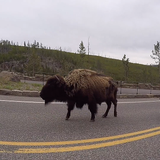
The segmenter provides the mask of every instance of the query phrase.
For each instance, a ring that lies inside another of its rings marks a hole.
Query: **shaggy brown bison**
[[[107,77],[94,71],[85,69],[76,69],[72,71],[64,78],[58,75],[53,76],[53,77],[48,79],[48,80],[41,90],[40,95],[43,100],[45,100],[45,104],[47,104],[55,100],[65,102],[67,102],[68,110],[68,112],[66,116],[66,120],[68,120],[75,105],[76,105],[77,108],[82,108],[84,104],[88,104],[88,107],[91,113],[91,121],[95,121],[95,115],[97,112],[97,104],[101,104],[102,102],[106,102],[107,106],[107,109],[103,116],[103,117],[107,117],[109,111],[111,107],[111,103],[115,104],[114,105],[114,115],[116,118],[117,114],[117,87],[116,85],[110,77]]]

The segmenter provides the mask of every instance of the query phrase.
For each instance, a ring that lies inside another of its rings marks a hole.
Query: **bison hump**
[[[106,87],[108,87],[110,85],[109,82],[110,79],[109,78],[104,76],[105,75],[98,74],[97,72],[85,69],[76,69],[72,71],[65,77],[65,81],[66,83],[70,88],[71,86],[73,87],[72,92],[78,92],[80,90],[90,91],[95,92],[99,91],[103,92],[103,91],[105,92]]]

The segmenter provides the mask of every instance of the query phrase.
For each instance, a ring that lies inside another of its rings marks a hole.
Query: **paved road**
[[[95,122],[89,122],[90,114],[86,106],[82,110],[76,109],[72,112],[71,120],[65,121],[66,108],[65,104],[57,103],[50,104],[45,108],[41,98],[4,96],[0,96],[0,160],[29,160],[27,159],[36,160],[83,160],[117,160],[160,160],[160,99],[120,99],[118,105],[118,118],[113,117],[113,107],[110,112],[108,118],[104,119],[101,117],[107,107],[103,103],[99,108]]]
[[[26,83],[36,84],[40,84],[44,85],[46,82],[41,81],[37,81],[25,80],[21,80],[21,82]]]

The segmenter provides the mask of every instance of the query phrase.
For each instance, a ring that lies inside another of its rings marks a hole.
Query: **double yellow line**
[[[1,150],[0,148],[0,153],[7,153],[5,152],[12,153],[48,153],[67,152],[80,151],[84,150],[95,149],[112,146],[120,144],[127,143],[143,139],[151,137],[158,135],[160,135],[160,127],[150,129],[136,132],[121,135],[106,137],[93,139],[79,140],[72,141],[52,142],[10,142],[0,141],[0,146],[2,146],[6,145],[10,147],[15,146],[17,147],[12,147],[14,148],[18,148],[11,151],[11,149],[9,150]],[[23,147],[26,146],[25,148]],[[48,149],[47,147],[48,145]]]

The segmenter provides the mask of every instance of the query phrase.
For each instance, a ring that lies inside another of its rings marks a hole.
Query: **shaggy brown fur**
[[[68,86],[73,86],[73,92],[77,92],[82,89],[87,89],[96,90],[96,91],[103,88],[104,89],[104,88],[109,86],[109,78],[102,75],[100,75],[93,71],[89,70],[81,69],[76,69],[78,70],[73,70],[73,71],[69,73],[67,77],[65,77],[65,81]],[[102,91],[104,94],[104,90]]]
[[[82,108],[84,104],[88,104],[88,107],[91,113],[91,121],[94,121],[95,117],[95,115],[97,112],[97,104],[101,104],[102,102],[106,102],[108,106],[108,107],[103,117],[106,117],[108,113],[111,106],[111,101],[114,105],[114,116],[117,116],[116,105],[117,107],[117,101],[116,97],[117,93],[117,88],[115,84],[113,83],[113,79],[97,73],[97,72],[91,70],[83,69],[77,69],[72,71],[64,78],[58,75],[56,75],[49,79],[46,84],[42,89],[40,96],[44,99],[46,104],[54,100],[65,101],[67,101],[68,108],[68,112],[66,118],[67,119],[69,119],[71,111],[72,110],[74,109],[74,104],[78,108]]]

